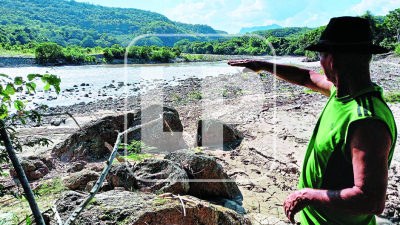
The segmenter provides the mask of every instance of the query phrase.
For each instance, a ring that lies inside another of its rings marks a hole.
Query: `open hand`
[[[305,191],[303,188],[302,190],[298,190],[290,194],[285,200],[283,204],[285,214],[290,221],[294,224],[295,223],[294,219],[294,215],[296,214],[307,206],[309,205],[309,201],[305,196]]]
[[[258,71],[262,70],[262,61],[256,60],[230,60],[229,62],[228,60],[228,65],[241,67],[245,67],[254,71],[254,72],[258,72]]]

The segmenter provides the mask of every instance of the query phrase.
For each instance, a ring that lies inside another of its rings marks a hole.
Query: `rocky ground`
[[[319,115],[328,98],[303,88],[292,85],[275,78],[269,74],[224,74],[217,77],[209,77],[202,79],[192,78],[180,81],[178,86],[166,85],[162,87],[164,105],[176,109],[183,126],[182,136],[189,148],[196,147],[196,137],[198,119],[217,118],[233,126],[243,134],[243,140],[236,146],[202,147],[196,150],[213,156],[229,177],[235,180],[243,197],[242,206],[246,213],[244,217],[248,219],[254,224],[284,224],[288,222],[284,215],[282,204],[287,195],[296,188],[300,169],[308,141]],[[77,104],[72,106],[51,108],[51,112],[71,112],[81,125],[108,115],[116,115],[142,108],[160,100],[155,90],[144,95],[108,99],[86,104]],[[32,181],[32,186],[40,190],[47,190],[48,195],[47,199],[39,198],[40,209],[46,209],[57,201],[66,201],[66,204],[72,204],[70,198],[59,200],[61,196],[73,196],[76,202],[83,196],[68,191],[63,184],[52,189],[44,189],[42,184],[57,183],[61,177],[67,177],[84,167],[86,171],[101,172],[105,164],[101,160],[84,162],[82,166],[77,162],[64,162],[55,160],[53,169],[39,180]],[[47,137],[55,142],[47,147],[29,148],[20,156],[39,155],[49,156],[53,147],[64,140],[79,129],[70,118],[66,117],[64,124],[61,117],[48,117],[39,125],[31,123],[19,129],[19,136],[26,140],[39,137]],[[379,218],[380,224],[400,223],[400,200],[398,192],[400,153],[398,142],[389,175],[386,209]],[[384,58],[374,60],[371,67],[372,79],[389,92],[399,90],[400,78],[400,59],[390,55]],[[22,219],[29,212],[26,202],[6,196],[1,198],[1,213],[12,211]],[[108,192],[103,192],[98,198],[92,208],[96,210],[109,207]],[[0,184],[15,190],[20,190],[13,179],[1,177]],[[400,105],[393,103],[389,104],[399,125],[400,123]],[[133,199],[137,193],[127,191],[126,195]],[[145,198],[160,202],[154,194]],[[154,158],[164,158],[165,154],[153,154]],[[7,173],[9,166],[3,163],[2,167]],[[321,71],[319,67],[308,67],[317,72]],[[49,125],[55,121],[62,122],[57,126]],[[42,168],[46,161],[36,163]],[[207,199],[212,202],[219,199]]]

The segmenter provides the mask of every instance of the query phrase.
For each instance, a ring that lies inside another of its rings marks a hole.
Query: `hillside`
[[[143,34],[160,33],[165,34],[174,33],[221,33],[206,25],[194,25],[171,21],[166,17],[160,14],[143,10],[128,8],[120,8],[106,7],[84,3],[79,3],[74,1],[60,0],[0,0],[0,41],[8,42],[12,45],[17,44],[25,44],[31,42],[45,42],[49,41],[57,43],[63,46],[74,45],[80,45],[86,47],[92,47],[96,46],[107,47],[117,43],[127,45],[132,38]],[[159,38],[162,42],[156,41],[158,45],[164,45],[171,46],[180,38]],[[146,42],[152,42],[149,38]]]
[[[266,30],[273,29],[282,28],[282,27],[276,24],[271,24],[273,25],[264,26],[248,27],[242,27],[238,34],[244,34],[256,31]]]
[[[271,36],[278,37],[293,37],[301,35],[313,30],[312,28],[302,27],[289,27],[285,28],[281,28],[265,30],[251,32],[254,34],[257,34],[267,38]]]

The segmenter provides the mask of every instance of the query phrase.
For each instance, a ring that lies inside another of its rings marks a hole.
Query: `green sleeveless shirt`
[[[377,119],[386,123],[392,135],[392,143],[388,160],[389,166],[392,159],[393,154],[397,137],[396,125],[392,113],[383,99],[383,93],[382,88],[374,84],[374,87],[368,88],[354,94],[348,96],[336,98],[337,91],[334,85],[332,86],[330,98],[327,103],[315,127],[307,149],[299,181],[298,189],[306,188],[336,190],[354,187],[354,179],[353,175],[351,153],[345,150],[349,126],[352,122],[363,119]],[[308,206],[302,210],[300,216],[302,224],[365,224],[372,225],[376,224],[375,215],[370,215],[354,216],[326,209]]]

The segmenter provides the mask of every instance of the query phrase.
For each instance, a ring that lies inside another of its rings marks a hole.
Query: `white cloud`
[[[307,25],[309,22],[317,20],[318,16],[318,13],[314,14],[313,14],[310,12],[309,11],[310,18],[304,21],[303,24],[303,25]]]
[[[400,8],[400,0],[362,0],[362,2],[351,6],[350,11],[356,12],[358,16],[359,15],[363,15],[367,10],[370,10],[373,14],[378,15],[384,15],[388,14],[388,12],[397,8]],[[347,10],[345,14],[349,13]]]

